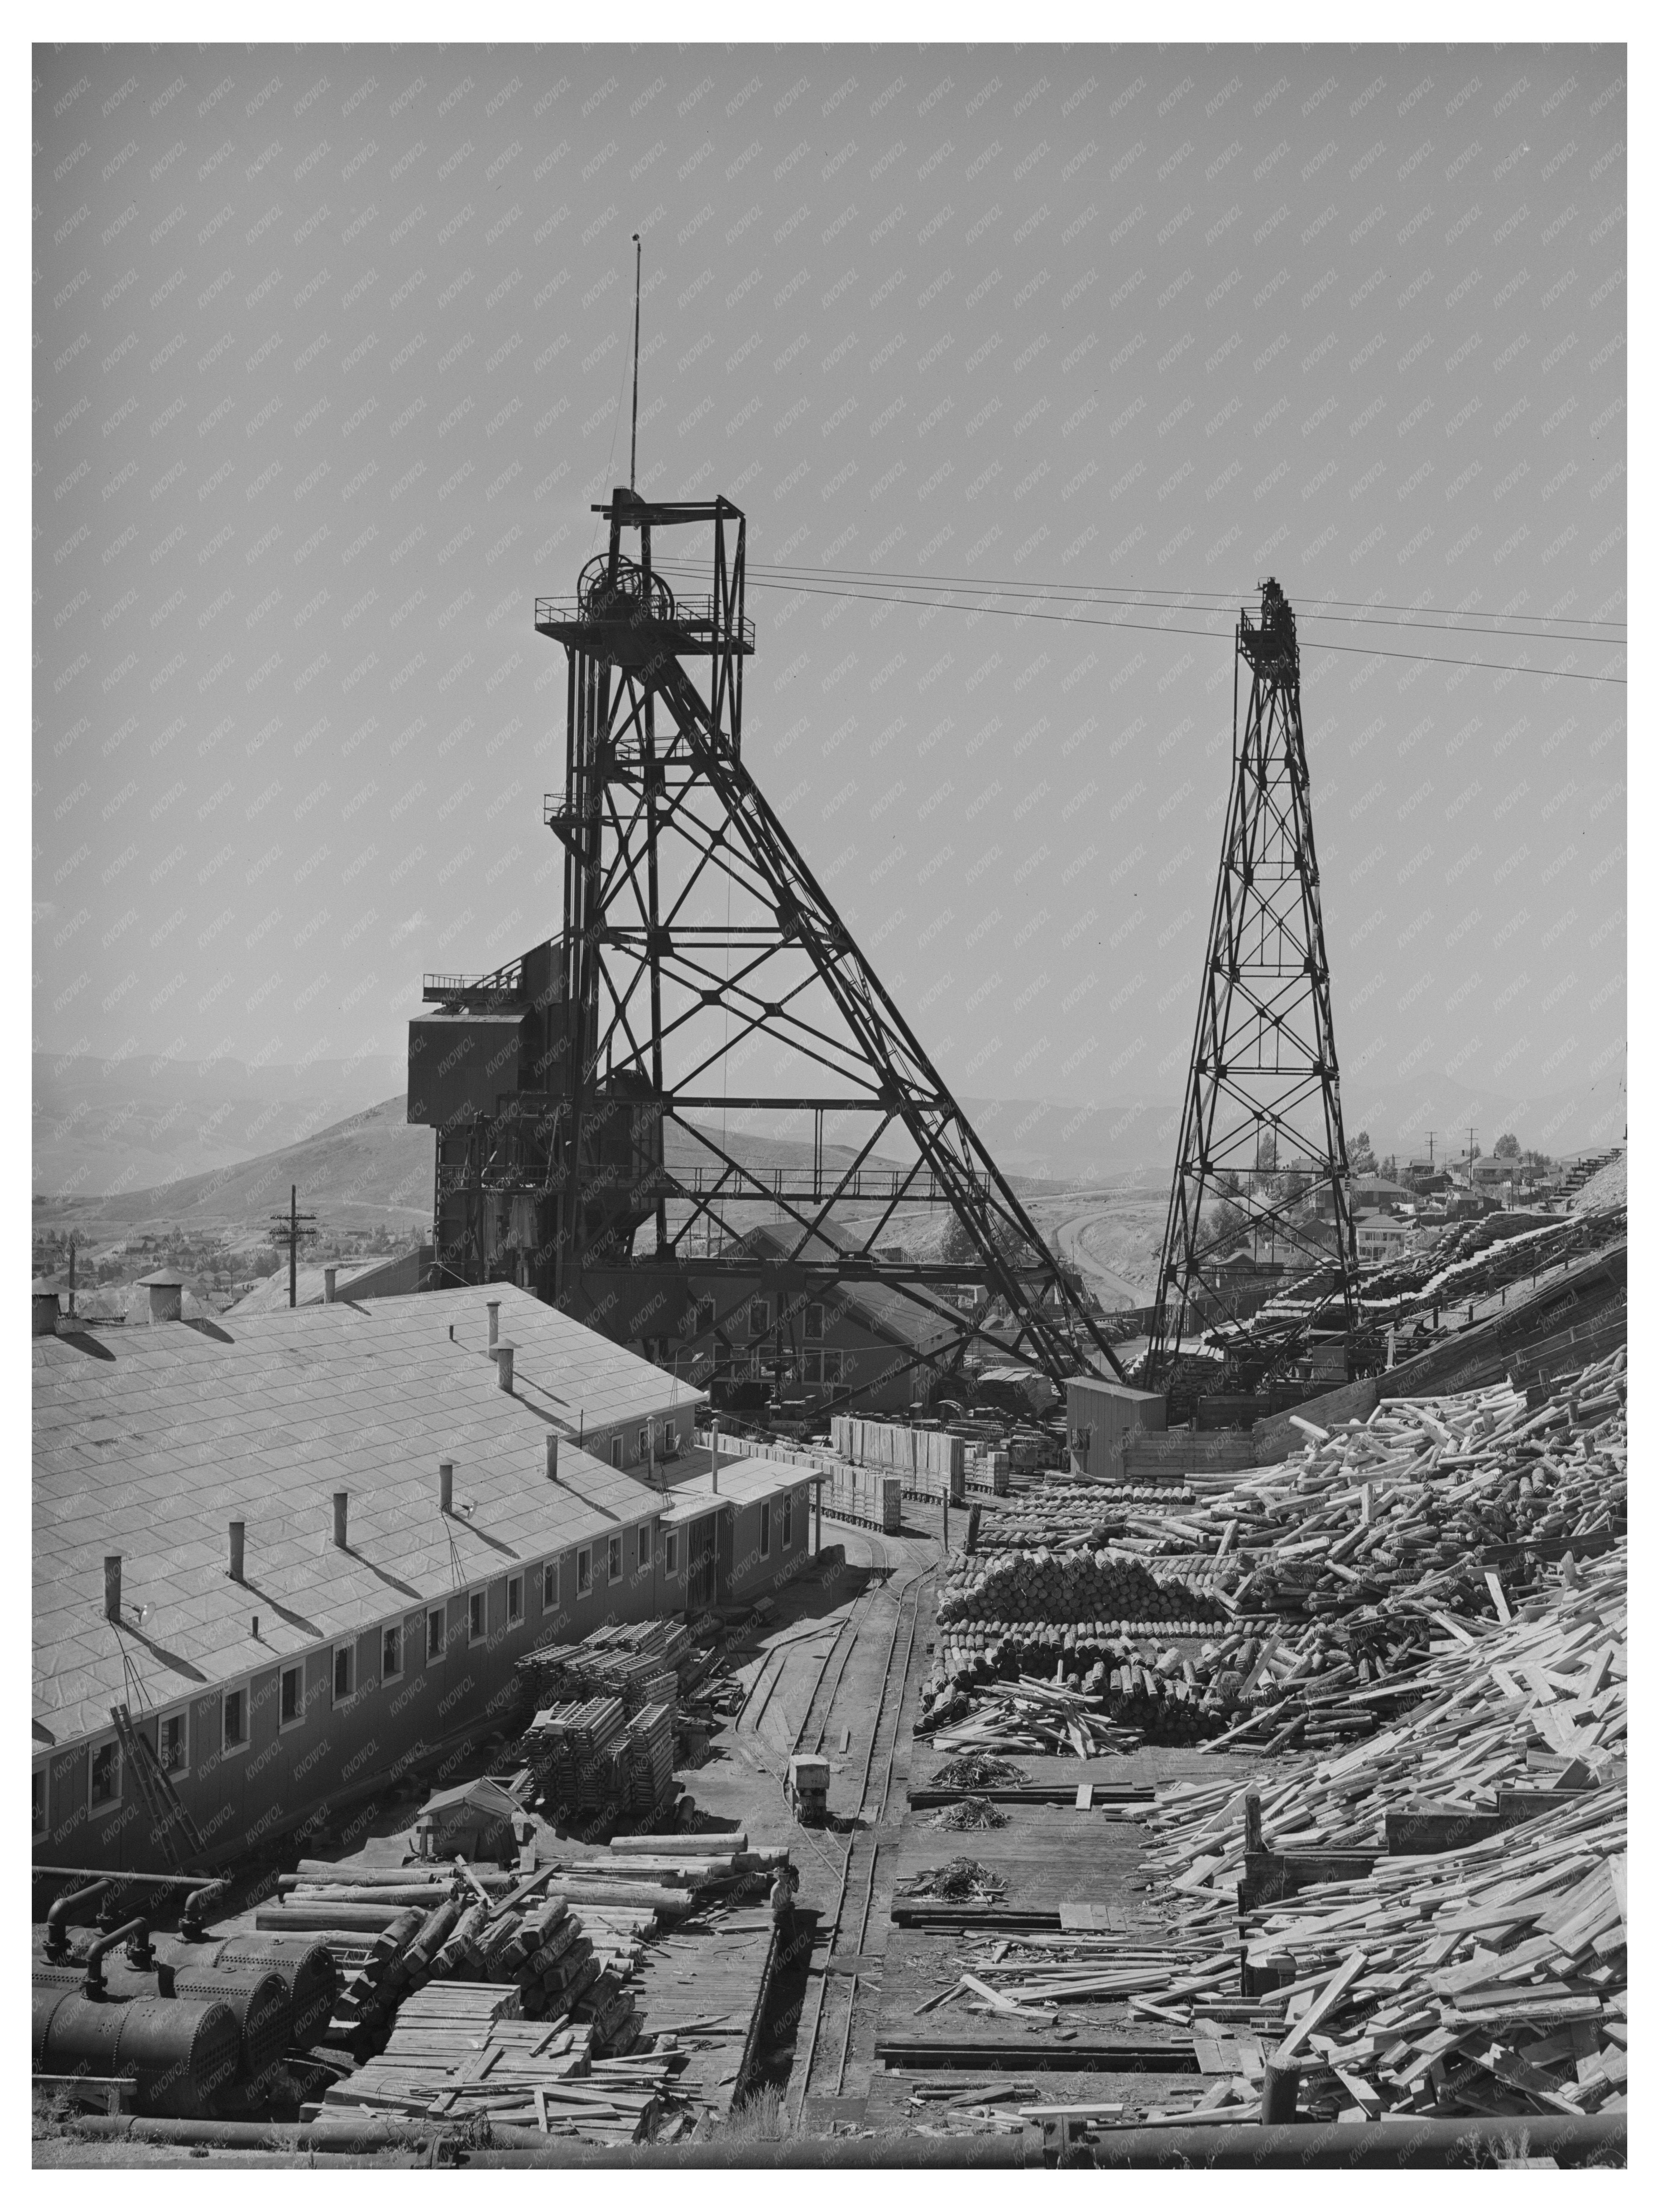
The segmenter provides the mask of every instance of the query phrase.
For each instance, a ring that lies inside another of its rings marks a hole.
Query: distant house
[[[1407,1224],[1383,1212],[1357,1217],[1354,1224],[1357,1255],[1361,1267],[1380,1266],[1403,1257],[1408,1247],[1411,1233]]]
[[[1386,1211],[1411,1202],[1414,1194],[1406,1186],[1374,1173],[1354,1177],[1350,1182],[1350,1202],[1356,1212]]]
[[[331,1270],[335,1279],[334,1300],[350,1301],[413,1293],[422,1289],[431,1265],[432,1251],[428,1245],[366,1261],[311,1264],[297,1270],[295,1305],[318,1305],[327,1302],[327,1276]],[[274,1274],[260,1281],[228,1310],[239,1317],[289,1308],[288,1268],[282,1265]]]

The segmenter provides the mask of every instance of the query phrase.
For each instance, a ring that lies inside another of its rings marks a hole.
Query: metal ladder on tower
[[[187,1858],[200,1859],[205,1850],[204,1841],[147,1737],[135,1725],[125,1702],[110,1709],[124,1763],[133,1775],[153,1824],[153,1833],[161,1842],[175,1872],[188,1873]]]

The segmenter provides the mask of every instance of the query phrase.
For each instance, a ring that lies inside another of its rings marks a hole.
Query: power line
[[[1038,621],[1063,623],[1073,627],[1096,627],[1163,635],[1186,635],[1213,641],[1224,638],[1224,632],[1170,623],[1147,623],[993,605],[967,605],[958,602],[856,589],[853,586],[792,584],[750,574],[751,587],[856,600],[1001,617],[1024,622]],[[1391,658],[1500,673],[1517,673],[1626,686],[1626,678],[1560,668],[1539,668],[1528,663],[1514,664],[1321,641],[1317,650],[1352,653],[1364,657]],[[1573,643],[1572,639],[1559,639],[1556,643]]]
[[[962,587],[1000,597],[1046,599],[1146,610],[1164,610],[1230,615],[1238,602],[1229,594],[1179,589],[1174,598],[1154,597],[1135,588],[1085,585],[1070,587],[988,578],[977,579],[800,564],[751,562],[750,577],[759,584],[773,578],[787,580],[793,589],[833,580],[872,588],[891,585],[949,594]],[[1376,613],[1397,612],[1408,617],[1402,623],[1376,622],[1374,626],[1394,629],[1418,627],[1439,630],[1472,621],[1564,625],[1577,629],[1626,629],[1626,624],[1586,617],[1486,614],[1478,610],[1405,607],[1398,603],[1346,601],[1314,598],[1302,605],[1352,608],[1368,611],[1325,617],[1304,613],[1299,619],[1370,623]],[[1444,623],[1413,622],[1412,617],[1432,614],[1449,618]],[[1524,637],[1540,633],[1513,627],[1501,634]],[[1198,606],[1193,602],[1206,599],[1219,602],[1216,606]]]

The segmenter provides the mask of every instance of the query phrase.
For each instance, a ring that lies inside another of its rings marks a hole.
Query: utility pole
[[[314,1224],[316,1217],[312,1213],[301,1214],[297,1209],[297,1186],[291,1186],[289,1208],[286,1216],[279,1213],[271,1215],[273,1243],[280,1247],[286,1243],[289,1255],[289,1297],[290,1310],[297,1307],[297,1250],[300,1239],[314,1237],[317,1233]]]

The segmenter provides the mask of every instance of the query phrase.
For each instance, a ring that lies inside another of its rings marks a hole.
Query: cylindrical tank
[[[240,2038],[236,2019],[223,2002],[151,1997],[90,1999],[80,1990],[41,1984],[37,1977],[32,2003],[32,2060],[36,2073],[135,2076],[140,2112],[181,2118],[209,2117],[216,2094],[231,2084],[236,2075]]]
[[[155,1997],[224,2002],[236,2019],[240,2035],[239,2079],[257,2084],[281,2063],[292,2041],[294,2010],[289,1982],[273,1968],[250,1964],[235,1969],[213,1966],[194,1957],[177,1966],[158,1957],[155,1968],[146,1971],[132,1966],[124,1956],[108,1954],[101,1968],[110,1996],[134,2000]],[[52,1968],[53,1979],[65,1970]]]
[[[194,1942],[161,1937],[156,1941],[157,1954],[177,1970],[196,1973],[210,1970],[240,1972],[254,1970],[278,1973],[289,1983],[294,2010],[291,2039],[295,2045],[306,2048],[322,2033],[332,2015],[338,1984],[337,1968],[328,1948],[307,1936],[249,1933]]]

